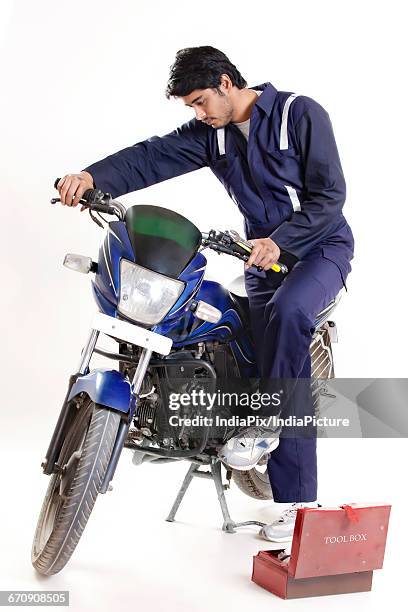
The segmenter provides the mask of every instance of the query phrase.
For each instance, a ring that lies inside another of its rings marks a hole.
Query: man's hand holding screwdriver
[[[271,238],[263,238],[259,239],[254,239],[249,241],[253,246],[251,254],[248,260],[245,264],[245,269],[249,268],[253,265],[266,270],[272,267],[279,259],[281,252],[279,247]]]

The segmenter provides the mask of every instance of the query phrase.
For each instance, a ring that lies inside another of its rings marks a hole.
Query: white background
[[[215,495],[206,481],[195,483],[182,511],[184,524],[172,525],[162,522],[186,468],[184,464],[135,468],[125,454],[120,462],[112,493],[100,498],[79,547],[65,570],[55,578],[40,580],[30,565],[31,539],[47,481],[40,468],[65,391],[69,374],[75,370],[94,308],[89,279],[61,268],[66,251],[96,256],[102,233],[83,212],[49,204],[55,177],[74,172],[112,152],[156,134],[164,134],[193,116],[179,101],[165,99],[164,92],[169,68],[179,47],[209,44],[224,50],[251,86],[270,80],[277,88],[311,96],[329,110],[349,191],[344,212],[355,234],[356,252],[346,294],[336,312],[340,340],[335,353],[338,377],[406,377],[407,326],[405,322],[407,205],[405,193],[406,157],[405,21],[402,2],[259,1],[254,3],[207,0],[203,2],[49,0],[2,2],[0,10],[2,75],[1,117],[2,193],[2,298],[1,303],[2,373],[1,456],[2,474],[0,588],[71,589],[72,609],[113,609],[115,600],[169,610],[245,609],[258,606],[320,609],[329,599],[282,602],[250,583],[251,554],[266,546],[248,529],[233,537],[220,532]],[[397,578],[405,554],[405,440],[319,441],[319,498],[322,503],[381,501],[393,504],[385,568],[376,574],[373,593],[330,598],[331,606],[381,608],[399,589]],[[209,170],[205,169],[123,197],[125,204],[151,203],[169,207],[187,216],[202,229],[243,228],[239,214]],[[246,498],[234,490],[230,498],[236,517],[271,518],[278,508]],[[226,282],[241,272],[241,263],[211,254],[208,277]]]

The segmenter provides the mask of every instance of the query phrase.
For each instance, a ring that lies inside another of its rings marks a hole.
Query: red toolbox
[[[371,591],[373,569],[381,569],[383,562],[391,505],[367,505],[348,504],[337,508],[304,508],[297,511],[291,554],[289,562],[279,560],[278,555],[282,550],[261,550],[253,559],[253,567],[252,580],[262,587],[284,599],[333,594],[366,591]]]

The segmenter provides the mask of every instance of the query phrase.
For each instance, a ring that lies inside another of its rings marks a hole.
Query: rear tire
[[[239,489],[247,495],[255,499],[262,500],[272,500],[273,496],[267,469],[267,464],[266,462],[262,465],[258,465],[251,469],[246,471],[238,470],[232,470],[232,478]]]
[[[40,513],[35,533],[32,549],[32,563],[35,569],[42,574],[49,575],[58,573],[66,564],[75,550],[93,508],[109,462],[120,422],[120,415],[104,407],[100,407],[87,398],[78,410],[77,414],[67,433],[57,463],[63,469],[51,475],[49,484]]]

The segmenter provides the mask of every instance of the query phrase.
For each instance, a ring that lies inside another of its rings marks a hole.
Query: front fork
[[[83,349],[77,374],[71,376],[67,393],[44,460],[41,465],[45,474],[50,474],[55,471],[57,458],[63,441],[65,431],[69,424],[72,414],[69,409],[70,403],[69,399],[71,390],[77,379],[81,376],[86,375],[89,371],[89,364],[97,342],[100,332],[92,328],[88,340]],[[99,492],[104,493],[108,490],[110,481],[112,480],[137,405],[138,397],[147,368],[152,354],[152,350],[147,348],[143,348],[140,357],[133,379],[131,386],[132,393],[129,412],[126,419],[121,419],[117,435],[108,466],[102,483]]]
[[[99,336],[99,330],[92,329],[89,336],[88,341],[84,347],[82,352],[81,359],[78,370],[78,374],[85,375],[89,368],[89,364]]]
[[[132,393],[134,400],[131,404],[131,407],[128,420],[121,420],[119,427],[117,436],[109,463],[102,483],[99,489],[99,493],[106,493],[109,487],[109,484],[112,479],[118,463],[119,458],[123,448],[134,413],[138,401],[138,397],[147,368],[149,364],[152,353],[151,349],[143,348],[132,382]]]

